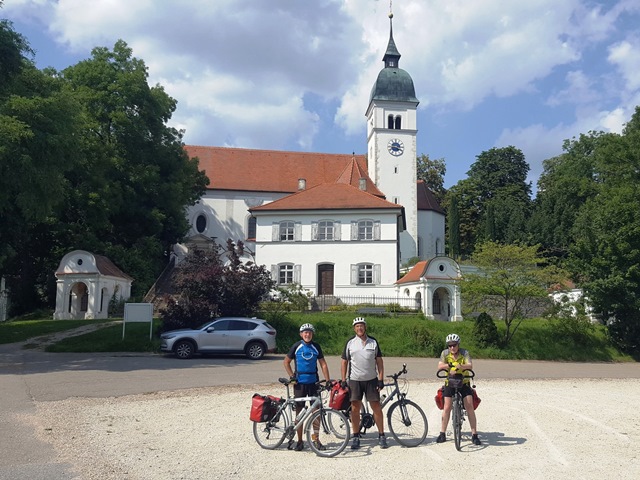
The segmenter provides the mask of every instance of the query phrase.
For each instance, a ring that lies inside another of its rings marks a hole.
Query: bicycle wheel
[[[346,447],[350,438],[350,431],[347,418],[340,411],[329,409],[322,409],[313,413],[306,425],[306,438],[310,447],[318,456],[325,457],[332,457],[341,453]],[[313,435],[315,434],[314,423],[317,423],[319,428],[318,443],[313,441]],[[343,428],[335,428],[342,424]]]
[[[456,448],[459,452],[461,450],[462,420],[463,411],[462,410],[462,400],[458,393],[456,395],[452,411],[452,423],[454,436],[454,440]]]
[[[280,446],[284,441],[287,428],[290,424],[289,416],[286,410],[282,410],[271,420],[267,422],[253,422],[253,434],[256,441],[262,448],[272,450]]]
[[[388,411],[387,415],[390,432],[398,443],[406,447],[414,447],[419,445],[423,442],[427,435],[428,427],[427,417],[421,408],[415,403],[406,399],[395,402]]]
[[[341,412],[344,418],[335,415],[327,416],[326,419],[327,427],[331,430],[331,434],[337,438],[344,438],[350,436],[350,425],[349,427],[350,418],[345,412]],[[348,419],[345,423],[344,419]]]

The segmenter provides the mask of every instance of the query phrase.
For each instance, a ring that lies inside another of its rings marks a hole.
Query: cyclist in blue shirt
[[[294,397],[317,396],[318,392],[317,384],[319,380],[318,371],[318,363],[322,371],[325,382],[329,382],[330,378],[328,366],[319,344],[313,341],[315,330],[314,325],[305,322],[300,328],[301,339],[292,346],[284,359],[284,367],[291,380],[296,382],[294,386]],[[319,423],[314,425],[314,433],[311,438],[318,450],[325,450],[318,437]],[[297,431],[297,442],[294,448],[297,451],[303,451],[304,443],[302,439],[302,425]],[[296,402],[296,413],[300,412],[305,405],[301,402]],[[291,365],[291,361],[295,361],[295,372]]]

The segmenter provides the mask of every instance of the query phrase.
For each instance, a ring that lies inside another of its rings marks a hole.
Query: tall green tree
[[[640,107],[636,107],[635,113],[621,135],[613,134],[602,135],[593,153],[596,193],[588,198],[579,211],[573,229],[574,244],[570,246],[570,256],[568,265],[574,276],[583,287],[596,312],[600,312],[605,320],[609,320],[608,325],[612,337],[623,350],[634,355],[640,355]]]
[[[66,176],[72,170],[79,153],[77,140],[80,136],[82,122],[81,107],[71,93],[65,90],[63,81],[47,72],[39,71],[30,59],[32,52],[26,39],[14,31],[10,22],[0,21],[0,260],[0,273],[8,278],[12,302],[19,314],[22,308],[36,308],[42,305],[48,293],[46,284],[51,282],[56,264],[49,259],[51,240],[50,223],[64,208],[64,194],[69,187]]]
[[[511,341],[523,319],[539,306],[541,301],[548,301],[548,287],[564,278],[564,273],[554,266],[544,265],[544,259],[538,254],[539,246],[528,246],[513,244],[505,244],[490,241],[479,244],[471,259],[471,263],[479,268],[479,272],[465,275],[461,286],[465,304],[474,310],[493,309],[500,311],[506,328],[502,343],[506,345]]]
[[[193,204],[203,193],[208,181],[203,171],[199,171],[197,159],[189,159],[183,147],[182,133],[167,125],[176,107],[176,101],[166,94],[160,85],[148,85],[148,72],[143,60],[135,58],[126,43],[119,40],[112,50],[102,47],[93,49],[92,57],[64,70],[60,76],[82,106],[85,123],[79,142],[83,155],[67,178],[70,187],[66,190],[64,211],[54,228],[61,249],[84,248],[108,255],[125,271],[135,278],[134,294],[141,295],[148,289],[165,263],[165,253],[172,244],[180,240],[189,227],[184,212],[185,206]]]
[[[570,140],[565,140],[563,147],[564,154],[544,161],[544,169],[538,181],[538,191],[527,228],[534,243],[540,243],[550,256],[555,257],[557,262],[567,258],[570,246],[575,242],[574,227],[578,214],[588,199],[594,197],[598,190],[599,177],[596,167],[595,153],[599,145],[610,135],[602,132],[591,132]]]
[[[460,254],[460,222],[457,197],[452,194],[447,214],[448,245],[449,247],[449,256],[455,259],[459,258]]]
[[[446,172],[446,164],[444,158],[436,159],[431,159],[428,154],[422,154],[417,157],[417,179],[424,181],[426,185],[434,195],[440,204],[442,204],[445,198],[446,190],[444,187],[444,179]]]
[[[452,195],[456,195],[459,201],[461,251],[462,255],[471,255],[476,244],[490,238],[486,235],[494,235],[496,241],[507,243],[526,240],[525,223],[530,214],[531,200],[531,185],[526,179],[529,171],[529,167],[522,152],[513,146],[501,148],[493,148],[478,155],[467,174],[468,178],[462,180],[450,189]]]

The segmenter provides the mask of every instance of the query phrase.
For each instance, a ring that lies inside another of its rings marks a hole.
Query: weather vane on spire
[[[392,5],[392,0],[390,0],[390,5],[389,14],[389,18],[393,18]]]

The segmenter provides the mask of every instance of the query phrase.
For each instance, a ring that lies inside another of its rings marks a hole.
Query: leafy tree
[[[548,301],[547,289],[550,285],[559,281],[563,273],[553,266],[541,266],[545,262],[538,253],[539,246],[525,246],[514,244],[501,244],[497,242],[488,241],[478,246],[471,259],[472,264],[479,268],[479,274],[466,274],[461,285],[466,304],[479,309],[488,306],[500,308],[506,328],[503,342],[506,346],[513,337],[522,321],[542,300]]]
[[[68,187],[66,176],[72,169],[79,152],[77,140],[80,135],[82,120],[80,106],[71,93],[65,90],[62,81],[46,72],[39,71],[27,56],[32,53],[27,41],[13,30],[10,22],[0,21],[0,112],[0,269],[7,278],[12,294],[12,314],[43,306],[52,290],[52,275],[57,263],[50,258],[51,236],[50,226],[52,221],[64,208],[64,195]]]
[[[458,236],[459,248],[458,255],[464,258],[472,254],[476,242],[477,234],[477,230],[481,220],[482,210],[483,205],[480,197],[480,193],[474,182],[467,178],[460,181],[447,192],[447,203],[450,205],[455,197],[458,211]]]
[[[444,187],[444,179],[446,172],[446,164],[444,158],[436,159],[432,160],[427,154],[423,154],[417,157],[417,179],[424,181],[426,185],[434,195],[440,204],[443,203],[446,191]]]
[[[0,266],[11,281],[13,314],[53,303],[55,296],[53,272],[62,256],[72,249],[85,249],[108,256],[121,268],[135,278],[133,296],[142,296],[166,264],[165,253],[170,245],[180,240],[189,227],[183,209],[202,195],[208,179],[198,168],[197,159],[189,159],[183,147],[182,133],[166,125],[177,105],[160,86],[150,87],[145,62],[131,57],[131,50],[120,40],[111,52],[105,48],[94,49],[91,57],[59,73],[49,69],[40,71],[23,55],[19,69],[12,68],[10,83],[0,82]],[[4,22],[0,25],[0,47],[7,46],[6,38],[14,41],[12,52],[29,53],[27,42]],[[6,49],[0,48],[3,59]]]
[[[640,107],[638,107],[621,135],[613,134],[603,135],[594,151],[594,169],[597,180],[595,184],[597,193],[587,200],[578,213],[573,230],[575,243],[571,245],[568,266],[575,278],[583,287],[596,312],[600,312],[605,320],[609,319],[609,332],[620,348],[631,354],[640,355],[640,200]]]
[[[215,242],[208,250],[192,249],[177,268],[173,282],[175,290],[179,295],[177,301],[170,302],[167,308],[161,312],[164,330],[186,327],[194,328],[212,318],[231,315],[238,316],[252,316],[258,310],[260,302],[275,287],[270,275],[264,266],[258,266],[251,262],[242,264],[243,246],[242,242],[234,243],[228,239],[226,252]]]
[[[476,244],[485,240],[493,240],[504,243],[526,240],[525,221],[529,216],[531,201],[531,185],[526,180],[529,170],[522,151],[512,146],[501,148],[493,148],[478,155],[467,174],[468,178],[462,180],[450,189],[451,195],[457,196],[460,222],[460,249],[463,256],[471,254]]]
[[[598,174],[596,170],[595,153],[598,146],[610,135],[600,132],[589,132],[589,135],[580,135],[578,139],[565,140],[562,155],[544,161],[544,169],[538,181],[538,192],[533,205],[533,211],[527,227],[533,242],[540,243],[545,250],[559,260],[566,258],[570,247],[574,242],[574,225],[580,210],[587,200],[596,195],[598,188]]]

